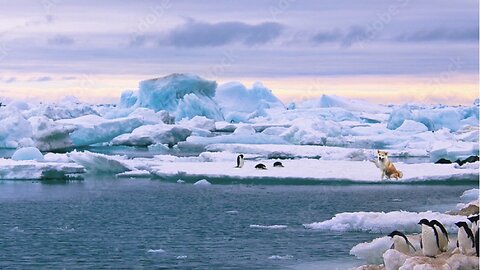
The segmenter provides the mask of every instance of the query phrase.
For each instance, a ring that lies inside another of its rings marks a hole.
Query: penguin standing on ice
[[[410,246],[415,252],[416,250],[415,248],[404,234],[398,231],[393,231],[393,232],[388,235],[388,236],[392,238],[393,242],[392,246],[391,248],[408,255],[409,254],[411,254]]]
[[[237,163],[236,168],[242,168],[244,165],[244,156],[245,155],[241,154],[237,156]]]
[[[462,221],[463,222],[458,222],[454,224],[457,225],[458,229],[457,247],[459,248],[461,253],[464,254],[468,255],[475,246],[475,241],[474,236],[472,232],[467,223]]]
[[[474,215],[467,218],[472,224],[471,229],[474,234],[479,230],[478,219],[479,221],[479,214],[475,215]]]
[[[427,219],[423,219],[417,224],[421,224],[421,240],[420,242],[422,249],[423,256],[434,257],[439,253],[439,238],[438,233],[434,226]]]
[[[444,226],[439,221],[435,220],[431,220],[430,223],[433,225],[437,232],[439,237],[439,248],[441,252],[446,252],[448,248],[448,244],[449,240],[448,233]]]

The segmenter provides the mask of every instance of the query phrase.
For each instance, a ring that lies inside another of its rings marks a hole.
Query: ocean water
[[[350,248],[358,243],[371,240],[379,235],[356,232],[323,232],[305,229],[302,224],[325,220],[340,212],[367,211],[418,210],[427,206],[454,207],[463,191],[474,187],[474,185],[303,185],[253,185],[233,184],[198,186],[144,179],[117,179],[105,177],[92,177],[80,182],[53,182],[48,183],[0,181],[0,269],[249,269],[344,269],[364,263],[349,255]]]

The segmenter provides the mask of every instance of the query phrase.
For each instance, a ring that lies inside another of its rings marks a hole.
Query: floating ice
[[[102,154],[94,153],[88,151],[80,152],[74,151],[68,154],[69,158],[75,162],[85,167],[86,170],[91,173],[111,173],[115,174],[135,170],[130,167],[126,162],[125,157],[119,156],[111,156]]]
[[[151,253],[165,253],[166,251],[162,249],[150,249],[146,252]]]
[[[401,126],[396,129],[397,131],[412,132],[417,133],[424,132],[428,131],[428,128],[423,124],[412,120],[408,120],[408,119],[404,121]]]
[[[248,226],[251,228],[266,229],[284,229],[288,227],[287,225],[263,225],[253,224]]]
[[[39,161],[44,160],[44,157],[42,153],[37,148],[33,147],[24,147],[24,148],[17,149],[12,156],[13,161],[14,160],[34,160]]]
[[[364,260],[370,264],[381,264],[383,261],[382,255],[391,247],[393,243],[390,237],[386,236],[385,237],[377,238],[370,242],[360,243],[353,247],[350,251],[350,255],[353,255],[360,259]]]
[[[78,179],[84,172],[84,167],[73,163],[40,162],[32,160],[22,160],[18,161],[10,159],[0,159],[0,179],[7,180],[33,180],[56,179]]]
[[[472,189],[464,191],[460,198],[465,201],[479,200],[480,189]]]
[[[205,179],[201,179],[203,180],[200,180],[194,183],[194,185],[201,186],[210,186],[211,184],[210,182]]]
[[[394,212],[363,212],[341,213],[337,214],[330,220],[308,224],[304,224],[305,228],[327,231],[360,231],[374,233],[389,233],[395,230],[398,230],[404,232],[419,232],[420,230],[418,223],[421,219],[425,218],[430,220],[435,219],[441,222],[449,232],[456,232],[457,230],[456,222],[462,221],[466,221],[466,216],[458,216],[429,211],[425,212],[392,211]]]

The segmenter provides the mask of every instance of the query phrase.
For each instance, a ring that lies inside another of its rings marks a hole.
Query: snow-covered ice
[[[33,147],[24,147],[24,148],[17,149],[12,156],[13,161],[14,160],[34,160],[39,161],[44,160],[44,157],[42,153],[37,148]]]
[[[466,217],[429,211],[423,212],[393,211],[391,212],[363,212],[341,213],[337,214],[329,220],[308,224],[304,224],[305,227],[311,229],[327,231],[359,231],[373,233],[389,233],[395,230],[398,230],[404,232],[419,232],[420,228],[418,224],[419,220],[425,218],[430,220],[435,219],[441,222],[449,232],[456,232],[457,230],[456,222],[463,221],[467,221]]]
[[[85,170],[83,166],[73,163],[40,162],[33,160],[24,160],[0,159],[0,179],[7,180],[34,180],[57,179],[79,179]]]

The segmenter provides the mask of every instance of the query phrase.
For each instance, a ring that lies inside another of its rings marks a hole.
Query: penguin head
[[[417,223],[421,225],[425,225],[430,226],[431,225],[429,221],[426,219],[422,219]]]
[[[399,236],[403,237],[404,235],[404,234],[396,230],[392,232],[388,235],[388,236],[392,238],[395,236]]]
[[[479,217],[478,213],[477,215],[474,215],[467,218],[470,222],[474,223],[478,222],[479,218]]]
[[[243,158],[244,158],[244,155],[243,154],[239,154],[238,157]]]
[[[460,228],[465,227],[463,228],[468,228],[468,226],[466,222],[460,221],[462,222],[459,222],[455,223],[456,226]]]

